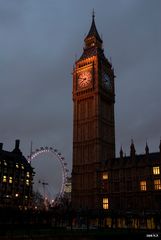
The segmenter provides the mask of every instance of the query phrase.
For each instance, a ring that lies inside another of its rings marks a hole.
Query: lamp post
[[[39,179],[39,183],[41,183],[43,187],[44,197],[44,203],[45,209],[47,209],[46,198],[45,194],[46,196],[45,187],[49,184],[46,182],[41,182]]]

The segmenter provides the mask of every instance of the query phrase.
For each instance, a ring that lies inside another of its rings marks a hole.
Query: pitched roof
[[[92,17],[92,22],[91,27],[86,37],[85,36],[85,41],[89,38],[93,37],[93,36],[99,41],[102,43],[102,39],[100,37],[96,27],[94,17],[94,13]]]

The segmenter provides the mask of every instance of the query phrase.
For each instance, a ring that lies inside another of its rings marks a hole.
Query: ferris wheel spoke
[[[27,158],[30,163],[32,163],[33,160],[39,156],[41,156],[44,154],[46,154],[44,159],[50,158],[49,157],[48,153],[52,154],[53,157],[56,157],[56,160],[60,163],[61,169],[61,185],[60,189],[57,194],[54,194],[55,196],[55,201],[59,201],[62,197],[64,194],[64,190],[67,183],[67,179],[69,170],[67,168],[67,164],[64,157],[61,153],[61,152],[56,149],[57,148],[51,147],[46,146],[44,147],[40,147],[38,150],[38,148],[30,154]],[[47,192],[48,190],[48,195],[53,195],[53,192],[54,192],[49,185],[45,185],[47,186],[45,190]],[[40,190],[40,182],[38,185],[38,182],[36,187],[39,192]],[[40,180],[41,183],[46,181],[44,181],[44,180]],[[41,189],[41,192],[44,191],[44,189]],[[42,185],[41,188],[43,188]]]

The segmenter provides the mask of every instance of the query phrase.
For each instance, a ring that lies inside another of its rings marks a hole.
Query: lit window
[[[27,179],[26,181],[26,185],[29,185],[29,180]]]
[[[153,168],[153,174],[156,175],[160,174],[160,167],[158,166],[154,167]]]
[[[16,192],[15,197],[18,197],[20,195],[17,193]]]
[[[28,171],[26,174],[27,177],[30,177],[30,173]]]
[[[22,164],[21,163],[21,168],[24,169],[24,165]]]
[[[9,183],[12,183],[12,177],[9,177]]]
[[[146,181],[140,181],[140,190],[142,191],[146,191],[147,190]]]
[[[5,176],[3,176],[3,182],[6,182],[7,181],[7,177]]]
[[[25,199],[28,199],[28,196],[26,194]]]
[[[103,180],[107,180],[108,178],[108,173],[107,172],[103,172],[102,177]]]
[[[7,166],[7,163],[4,159],[4,165]]]
[[[103,209],[108,209],[109,207],[109,205],[108,198],[103,198]]]
[[[16,164],[16,168],[19,168],[19,166],[20,165]]]
[[[161,180],[160,179],[156,179],[155,181],[154,179],[154,189],[157,190],[161,190]]]

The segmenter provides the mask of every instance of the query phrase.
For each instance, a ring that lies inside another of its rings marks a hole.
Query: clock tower
[[[105,161],[109,159],[115,158],[115,135],[114,112],[115,93],[114,92],[114,72],[111,64],[105,56],[102,44],[102,40],[98,33],[95,23],[95,17],[93,13],[92,22],[89,32],[84,40],[85,44],[81,57],[75,62],[75,66],[73,70],[73,147],[73,158],[72,181],[72,206],[77,209],[95,209],[100,208],[102,204],[99,199],[99,185],[97,181],[97,175],[100,168]]]

